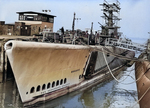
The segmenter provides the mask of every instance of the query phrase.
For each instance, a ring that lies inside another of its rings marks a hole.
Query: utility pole
[[[76,13],[74,11],[74,14],[72,26],[72,32],[74,32],[75,22],[75,20],[81,20],[81,18],[77,18],[75,17]]]
[[[90,36],[89,34],[88,39],[88,46],[90,43],[91,38],[92,40],[92,36],[93,32],[92,34],[93,28],[93,21],[91,24]]]
[[[75,20],[75,15],[76,15],[74,11],[74,14],[72,26],[72,32],[74,32]]]
[[[76,13],[74,11],[74,14],[72,26],[73,37],[73,41],[75,41],[75,35],[74,37],[75,33],[74,30],[75,24],[75,20],[81,20],[81,18],[77,18],[75,17]],[[74,43],[76,42],[72,42],[72,44]]]
[[[92,37],[93,25],[93,21],[91,24],[91,35]]]

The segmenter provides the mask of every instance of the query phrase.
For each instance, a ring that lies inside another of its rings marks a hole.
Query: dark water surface
[[[118,81],[112,80],[108,81],[102,84],[102,83],[90,88],[83,91],[77,91],[66,95],[51,101],[46,102],[35,106],[34,108],[133,108],[139,108],[139,105],[135,102],[138,100],[137,97],[136,83],[134,81],[134,64],[132,67],[128,68],[127,67],[127,71],[122,71],[118,77],[119,81],[123,82],[121,83],[116,82]],[[10,80],[4,83],[0,83],[0,108],[23,108],[23,106],[15,83],[14,80]],[[131,83],[132,84],[127,84],[127,83]],[[124,83],[126,84],[121,84]]]

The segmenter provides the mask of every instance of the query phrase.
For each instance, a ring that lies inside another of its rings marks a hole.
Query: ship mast
[[[75,15],[76,15],[74,11],[74,14],[72,26],[72,32],[74,32],[75,20]]]
[[[118,32],[118,28],[121,28],[117,26],[117,22],[120,21],[120,18],[118,18],[120,11],[121,7],[120,9],[120,4],[118,0],[116,2],[116,3],[109,4],[106,0],[104,0],[104,3],[99,5],[103,6],[103,10],[102,8],[103,14],[104,16],[101,17],[104,18],[105,22],[105,25],[101,25],[102,30],[101,35],[101,37],[106,38],[119,38],[121,35],[122,34]]]
[[[75,17],[76,15],[75,11],[74,14],[72,26],[72,32],[74,32],[75,22],[75,20],[81,20],[81,18],[77,18]]]

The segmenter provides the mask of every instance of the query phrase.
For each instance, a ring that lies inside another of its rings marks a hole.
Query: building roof
[[[14,24],[4,24],[7,25],[14,26],[16,24],[12,23]]]
[[[15,12],[18,14],[22,14],[26,13],[33,14],[37,14],[44,15],[52,17],[56,17],[56,16],[44,13],[36,12],[30,11],[27,11],[23,12]]]

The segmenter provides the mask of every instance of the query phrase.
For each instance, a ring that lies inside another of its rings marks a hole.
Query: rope
[[[139,61],[144,61],[146,60],[135,58],[130,58],[120,55],[116,54],[112,52],[108,49],[105,47],[104,47],[102,48],[102,52],[104,57],[105,62],[108,68],[109,72],[112,76],[118,83],[125,84],[131,84],[136,82],[142,78],[143,76],[149,69],[142,75],[140,76],[142,77],[140,77],[136,80],[132,82],[128,83],[122,83],[122,81],[119,81],[113,74],[110,68],[106,59],[105,53],[110,53],[115,56],[119,58],[126,59],[126,60]],[[150,86],[141,97],[132,108],[138,103],[139,103],[146,94],[150,89]],[[101,51],[101,50],[96,47],[95,49],[94,47],[94,50]],[[146,66],[148,67],[150,64],[150,63]],[[105,52],[104,49],[103,48],[104,48],[105,48]],[[123,80],[124,81],[126,78]],[[130,76],[129,74],[128,76]]]
[[[135,61],[145,61],[143,59],[133,58],[126,57],[118,54],[114,53],[104,46],[102,47],[105,48],[106,51],[109,52],[114,55],[118,57],[119,58],[130,60]],[[128,52],[128,50],[124,52],[124,53]]]
[[[128,83],[122,83],[122,81],[119,81],[113,74],[110,68],[106,59],[106,57],[104,53],[104,52],[106,53],[110,53],[115,56],[119,58],[128,60],[137,61],[146,61],[143,59],[134,58],[130,58],[120,55],[116,54],[111,51],[104,46],[102,49],[103,50],[101,50],[96,47],[93,49],[97,51],[102,51],[104,58],[105,61],[109,71],[113,78],[118,82],[122,84],[131,84],[136,82],[142,78],[145,73],[149,70],[149,69],[144,73],[143,74],[143,75],[142,75],[136,80],[132,82]],[[136,103],[137,104],[140,102],[150,89],[150,87],[149,87],[140,98],[135,104],[135,105],[134,104],[132,108],[135,107]],[[123,81],[129,76],[131,75],[128,75],[127,76]],[[148,67],[150,64],[150,63],[146,66]],[[105,51],[104,50],[103,48],[105,48]],[[132,72],[128,73],[130,74]]]
[[[125,78],[124,79],[119,82],[121,82],[125,81],[129,76],[134,80],[136,80],[130,75],[132,71],[127,75],[123,75],[127,77]]]
[[[131,73],[134,69],[132,69],[128,75],[124,75],[124,76],[128,76],[119,82],[122,82],[128,78],[129,75],[134,81],[135,79],[131,76],[130,75]],[[100,60],[100,58],[98,57],[99,62]],[[117,59],[117,57],[113,58],[116,59]],[[112,62],[108,63],[109,66],[110,63]],[[128,69],[125,71],[129,71]],[[115,60],[113,60],[113,61],[114,61]],[[103,70],[104,70],[104,69],[103,68]]]
[[[113,78],[119,83],[121,83],[121,84],[125,84],[125,85],[132,84],[132,83],[135,83],[137,80],[129,83],[122,83],[123,82],[118,80],[113,74],[109,66],[107,61],[106,58],[104,51],[103,51],[103,47],[102,50],[103,52],[102,53],[103,53],[104,59],[109,71],[109,73],[112,75]],[[139,80],[139,79],[138,80]]]
[[[132,108],[137,104],[140,102],[150,89],[150,86],[143,94],[140,98],[131,108]],[[149,67],[146,71],[139,79],[143,77],[142,76],[150,69]],[[147,68],[150,64],[150,63],[146,66]]]
[[[136,102],[137,100],[135,96],[134,98],[134,95],[128,90],[121,88],[116,88],[119,89],[122,91],[123,90],[130,94],[134,99]]]
[[[135,81],[130,83],[123,83],[121,82],[117,79],[115,77],[112,73],[112,72],[108,64],[104,53],[103,48],[102,48],[104,59],[108,68],[110,73],[114,79],[118,82],[122,84],[130,84],[135,82]],[[132,107],[132,108],[136,105],[138,104],[136,103],[139,103],[147,93],[150,89],[150,87],[149,87],[140,98]],[[137,81],[141,79],[142,77],[150,68],[148,69],[147,70],[142,76],[141,74],[141,78],[140,76],[136,81]],[[148,67],[150,64],[150,63],[146,66]]]
[[[137,104],[140,102],[150,89],[150,86],[140,98],[131,108],[132,108]]]
[[[105,51],[104,49],[103,52],[108,53],[112,53],[110,54],[118,58],[127,60],[138,61],[144,61],[146,60],[135,58],[131,58],[120,55],[107,50],[104,46],[103,48],[100,49],[96,47],[93,47],[87,46],[96,51],[98,51],[102,52],[102,51],[101,49],[105,48]]]
[[[118,79],[116,79],[112,73],[111,69],[109,68],[108,62],[107,62],[106,57],[105,55],[104,52],[107,52],[107,51],[104,51],[104,49],[103,48],[105,48],[106,50],[110,50],[105,47],[102,48],[102,52],[103,52],[104,59],[108,68],[110,73],[110,72],[113,78],[118,82],[121,83]],[[128,58],[129,57],[121,56],[121,55],[115,54],[113,52],[109,51],[112,54],[113,53],[114,55],[118,55],[117,57],[119,58],[120,57],[120,58],[126,58],[127,60],[133,60],[133,61],[145,61],[143,59],[138,59],[137,58],[135,59],[134,58],[132,59],[132,58]],[[142,76],[137,79],[137,80],[134,81],[129,83],[122,83],[122,84],[131,84],[136,82],[141,79],[146,72],[143,75],[141,75]],[[100,51],[100,49],[97,50]],[[94,48],[97,49],[97,48]],[[150,63],[148,64],[149,65]],[[90,47],[90,46],[89,46]],[[134,60],[133,60],[134,59]]]
[[[125,70],[125,72],[130,72],[135,70],[135,68],[133,68],[129,70]]]
[[[118,58],[127,60],[136,61],[146,61],[143,59],[133,58],[125,57],[125,56],[114,53],[104,46],[102,47],[104,48],[100,48],[96,47],[98,46],[92,47],[89,45],[85,45],[88,47],[92,50],[94,51],[98,51],[102,52],[102,51],[101,49],[105,48],[104,49],[106,50],[103,50],[103,52],[108,53],[112,53],[110,54]],[[127,52],[126,50],[125,52]]]

